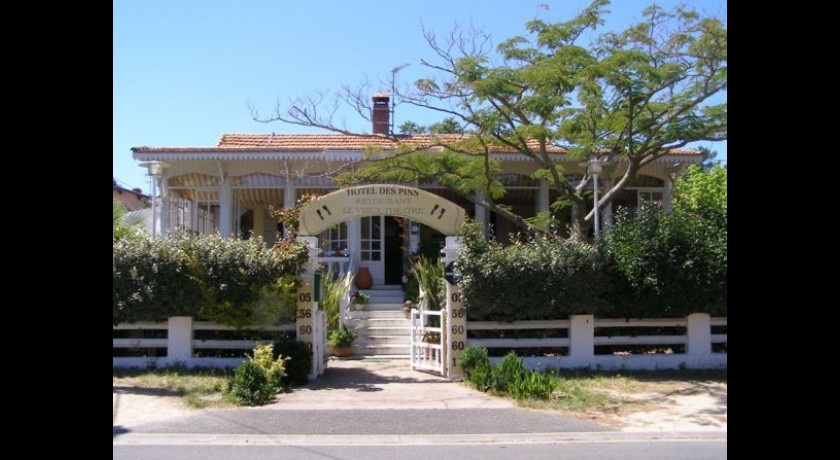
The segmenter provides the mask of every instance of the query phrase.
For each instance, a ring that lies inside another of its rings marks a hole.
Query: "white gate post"
[[[297,340],[307,343],[312,353],[312,367],[308,379],[313,380],[322,372],[324,365],[322,347],[321,343],[316,344],[315,339],[323,341],[323,334],[315,334],[318,325],[316,321],[318,304],[315,300],[314,285],[315,260],[320,250],[317,243],[317,237],[297,237],[297,241],[305,243],[309,249],[309,260],[304,264],[301,276],[301,285],[297,291],[297,307],[296,324]]]
[[[703,313],[695,313],[687,316],[687,348],[686,353],[693,355],[706,355],[711,353],[711,332],[710,315]]]
[[[441,322],[444,327],[442,331],[443,361],[443,375],[451,379],[462,378],[463,374],[459,361],[459,357],[465,347],[467,338],[466,329],[466,312],[464,308],[461,293],[461,289],[456,283],[451,285],[450,280],[454,281],[453,265],[463,248],[463,237],[446,236],[446,245],[443,251],[445,256],[444,261],[447,279],[446,286],[446,315]]]
[[[569,357],[575,362],[574,367],[590,366],[594,357],[594,315],[571,315],[570,317],[569,340],[570,338]]]
[[[193,332],[192,328],[193,318],[180,316],[178,317],[170,317],[168,320],[167,357],[166,361],[170,366],[180,362],[184,363],[188,367],[192,367],[192,340]]]

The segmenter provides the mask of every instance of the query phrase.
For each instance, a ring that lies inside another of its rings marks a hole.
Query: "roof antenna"
[[[390,133],[393,137],[394,133],[395,104],[396,94],[395,85],[395,81],[396,73],[406,67],[410,65],[410,63],[407,63],[396,67],[392,69],[392,79],[391,84],[392,88],[391,97],[390,125]]]

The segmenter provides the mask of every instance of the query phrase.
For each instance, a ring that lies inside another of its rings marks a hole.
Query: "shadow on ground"
[[[374,386],[380,384],[405,384],[426,383],[430,384],[449,383],[451,382],[441,377],[412,370],[412,376],[406,376],[405,368],[400,370],[401,375],[396,375],[396,371],[392,365],[384,364],[381,369],[359,360],[332,360],[322,376],[302,387],[312,390],[341,389],[352,389],[362,392],[382,391],[382,388]]]

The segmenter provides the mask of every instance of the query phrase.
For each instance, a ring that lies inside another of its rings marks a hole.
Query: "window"
[[[662,210],[663,204],[663,194],[661,191],[645,190],[638,190],[638,200],[639,208],[650,206],[654,206]]]
[[[346,221],[329,228],[321,234],[320,240],[321,242],[322,256],[334,256],[343,255],[344,249],[348,248],[348,234]]]
[[[360,257],[362,261],[380,261],[382,256],[381,247],[381,226],[382,216],[374,216],[370,217],[365,217],[361,218]]]

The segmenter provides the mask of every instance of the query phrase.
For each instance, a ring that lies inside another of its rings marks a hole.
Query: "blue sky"
[[[123,186],[150,189],[144,170],[131,157],[131,146],[180,146],[213,147],[223,133],[297,133],[322,131],[280,123],[262,124],[251,119],[249,104],[265,112],[272,111],[275,102],[317,91],[335,91],[345,84],[353,85],[367,78],[377,91],[379,82],[387,81],[394,66],[410,64],[398,73],[398,83],[409,83],[425,75],[420,58],[434,58],[422,35],[422,27],[443,35],[457,23],[475,26],[492,35],[494,44],[514,35],[525,35],[524,23],[536,17],[551,21],[568,19],[588,4],[588,0],[427,0],[410,2],[361,0],[350,1],[328,0],[291,1],[253,0],[245,2],[214,0],[113,0],[113,174]],[[641,9],[652,2],[639,0],[613,0],[605,28],[623,28],[641,17]],[[407,106],[396,107],[396,126],[408,119],[426,125],[441,120],[439,115]],[[726,18],[726,0],[695,0],[686,2],[701,12]],[[370,132],[369,122],[348,113],[344,119],[350,129]],[[726,142],[705,144],[726,162]],[[673,0],[656,0],[667,8],[680,2]]]

